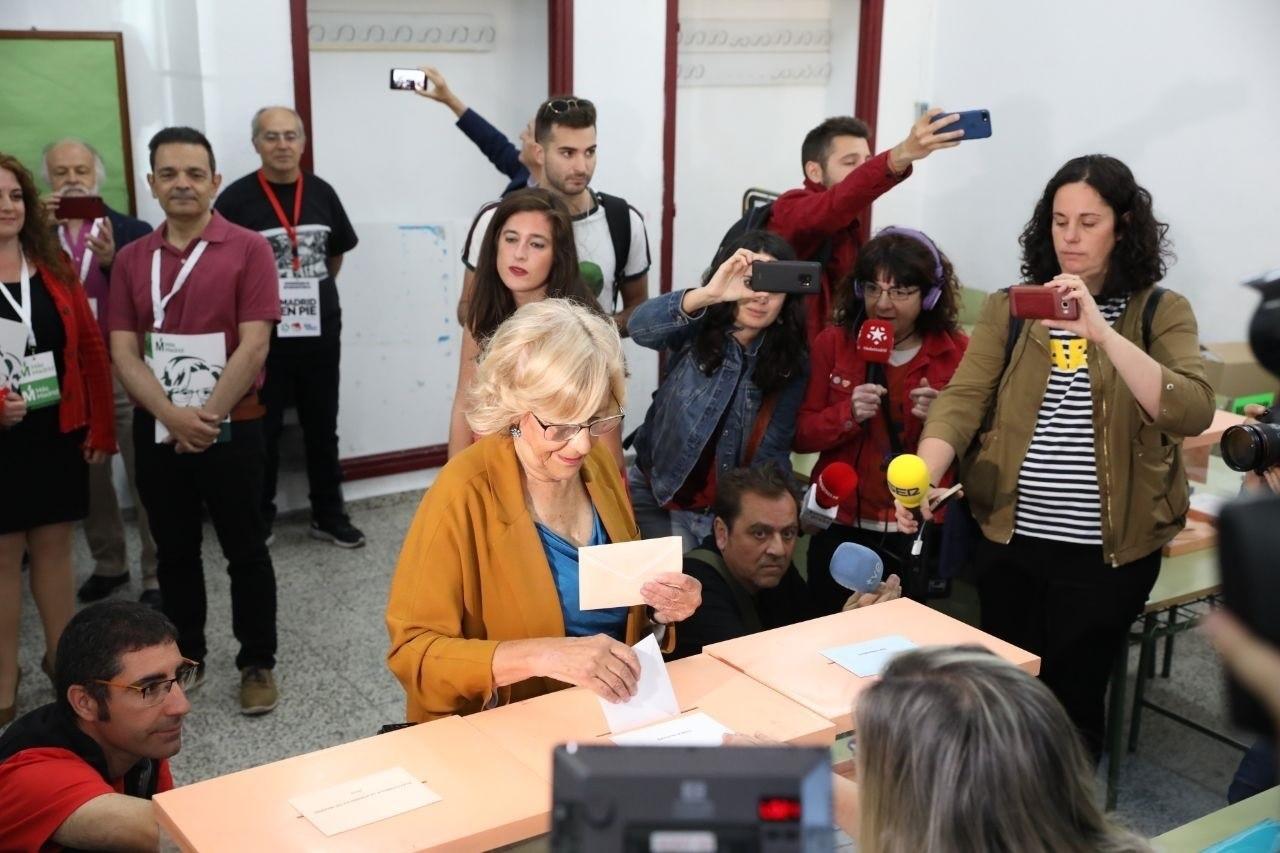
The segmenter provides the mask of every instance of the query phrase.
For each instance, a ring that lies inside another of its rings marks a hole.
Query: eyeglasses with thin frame
[[[596,419],[584,424],[569,424],[547,423],[543,421],[535,414],[530,411],[531,415],[543,429],[543,436],[547,441],[557,443],[566,443],[574,439],[581,430],[586,428],[591,436],[596,437],[604,436],[618,427],[624,417],[625,411],[619,406],[619,414]]]
[[[554,99],[547,102],[543,108],[544,112],[553,115],[560,115],[577,109],[581,109],[585,110],[594,108],[592,102],[585,99],[579,99],[572,98],[568,99]]]
[[[160,704],[168,697],[174,684],[178,684],[185,692],[191,688],[198,676],[199,666],[197,662],[183,658],[182,664],[177,670],[173,678],[155,680],[142,684],[128,684],[98,679],[94,679],[95,683],[136,691],[140,696],[144,705],[153,706]]]
[[[887,292],[892,302],[900,303],[908,300],[920,292],[920,288],[914,287],[890,287],[873,282],[862,282],[861,287],[865,299],[873,303],[879,300],[881,294]]]

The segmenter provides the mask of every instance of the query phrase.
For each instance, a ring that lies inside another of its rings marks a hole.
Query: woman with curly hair
[[[46,645],[42,666],[51,679],[57,641],[73,612],[72,531],[75,522],[87,516],[89,488],[88,464],[103,464],[116,449],[112,381],[106,349],[81,283],[59,246],[30,172],[14,156],[0,155],[0,319],[21,324],[27,331],[25,350],[10,355],[25,367],[42,366],[56,382],[28,400],[10,386],[0,388],[0,458],[9,486],[0,497],[0,727],[16,716],[22,555],[30,554],[30,587],[43,624]]]
[[[937,484],[957,457],[969,505],[981,529],[976,552],[983,630],[1042,656],[1041,678],[1060,699],[1097,759],[1102,750],[1105,692],[1112,660],[1132,620],[1138,615],[1159,572],[1162,547],[1184,526],[1189,496],[1179,439],[1202,432],[1212,421],[1214,399],[1199,352],[1196,320],[1186,298],[1157,288],[1169,256],[1166,225],[1155,218],[1151,197],[1123,162],[1101,154],[1070,159],[1049,181],[1021,237],[1023,280],[1041,284],[1079,307],[1078,320],[1011,321],[1007,291],[989,297],[965,355],[949,385],[932,405],[917,451]],[[898,507],[898,528],[910,532],[917,526],[910,513]]]
[[[765,231],[750,231],[723,248],[701,287],[664,294],[638,306],[627,326],[635,343],[668,353],[667,372],[635,437],[636,461],[627,474],[638,526],[645,538],[681,535],[687,552],[711,534],[717,473],[752,465],[773,464],[788,473],[797,412],[805,387],[808,361],[802,295],[760,292],[750,289],[751,268],[755,261],[794,260],[794,251],[781,237]]]

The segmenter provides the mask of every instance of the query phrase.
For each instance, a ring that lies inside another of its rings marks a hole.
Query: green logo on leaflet
[[[580,261],[579,264],[580,275],[583,281],[597,298],[603,293],[604,283],[603,271],[596,263],[589,261]]]

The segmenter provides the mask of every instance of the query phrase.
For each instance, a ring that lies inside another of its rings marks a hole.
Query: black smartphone
[[[402,90],[411,91],[417,88],[429,89],[429,82],[424,72],[416,68],[391,68],[390,73],[390,89],[395,90]]]
[[[792,293],[805,295],[820,293],[822,268],[821,263],[802,261],[753,261],[750,288],[759,292]]]
[[[964,135],[959,141],[988,138],[992,136],[992,125],[989,111],[984,109],[942,113],[935,117],[934,121],[953,115],[958,115],[960,119],[943,128],[941,132],[947,133],[963,129]]]
[[[1224,507],[1218,519],[1218,544],[1223,600],[1228,608],[1256,637],[1280,649],[1280,620],[1275,617],[1280,611],[1280,572],[1276,571],[1276,556],[1280,551],[1280,496],[1242,498]],[[1228,674],[1228,693],[1232,718],[1235,723],[1260,734],[1274,734],[1277,725],[1257,698]]]

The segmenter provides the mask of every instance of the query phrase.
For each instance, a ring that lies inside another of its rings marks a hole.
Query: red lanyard
[[[299,172],[294,201],[293,220],[292,224],[287,220],[281,204],[273,189],[269,184],[262,169],[257,172],[258,180],[279,221],[285,229],[290,242],[292,253],[292,269],[295,274],[300,271],[300,259],[298,247],[297,229],[300,219],[303,195],[303,174]]]

